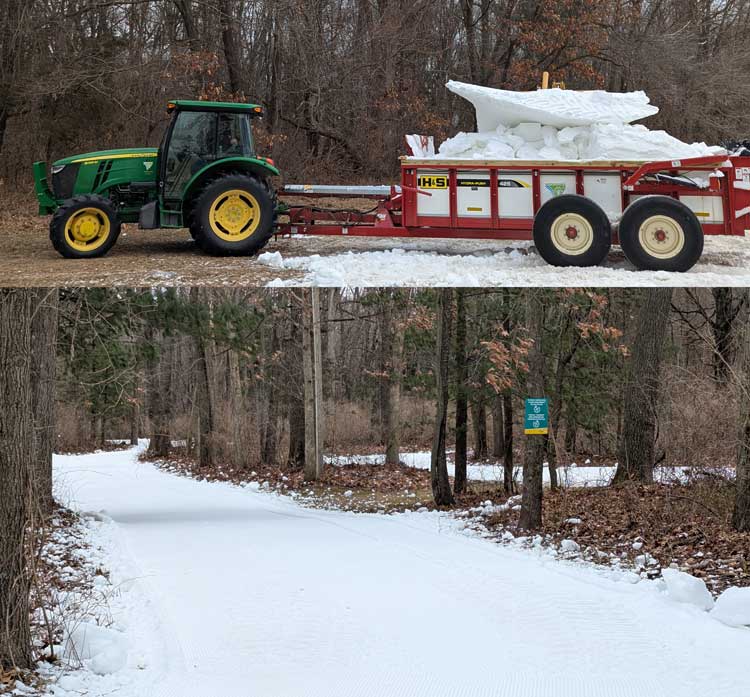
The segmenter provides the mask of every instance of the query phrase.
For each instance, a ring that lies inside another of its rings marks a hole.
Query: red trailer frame
[[[532,240],[534,218],[505,218],[499,204],[499,172],[532,172],[533,216],[542,208],[541,178],[544,173],[555,172],[575,173],[578,195],[585,195],[584,178],[594,173],[619,172],[622,182],[622,210],[626,210],[635,197],[658,195],[679,199],[684,196],[716,197],[722,200],[723,222],[701,223],[706,235],[744,236],[750,233],[750,157],[714,156],[673,161],[647,162],[615,162],[561,163],[517,161],[499,162],[401,158],[401,187],[391,186],[388,194],[357,193],[357,187],[324,187],[329,193],[317,193],[318,187],[287,187],[280,192],[283,197],[305,197],[319,199],[372,199],[376,204],[370,212],[336,209],[326,210],[308,205],[289,205],[288,220],[277,224],[277,235],[308,235],[505,240]],[[482,220],[460,216],[458,212],[458,177],[461,172],[489,173],[491,206],[490,215]],[[436,169],[447,170],[451,214],[441,217],[419,215],[418,196],[432,194],[418,187],[419,171]],[[692,172],[704,172],[710,183],[708,188],[698,188],[683,177]],[[618,243],[616,224],[613,228],[613,242]]]

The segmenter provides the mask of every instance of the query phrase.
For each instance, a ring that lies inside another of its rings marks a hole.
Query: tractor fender
[[[202,186],[208,179],[212,179],[224,172],[240,172],[253,174],[262,179],[272,176],[280,176],[279,169],[262,159],[256,158],[235,157],[237,158],[225,158],[207,165],[194,174],[187,184],[184,190],[183,201],[188,202],[201,190]]]

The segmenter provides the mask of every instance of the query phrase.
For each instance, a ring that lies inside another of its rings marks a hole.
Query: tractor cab
[[[138,223],[142,229],[189,227],[193,237],[206,252],[217,254],[253,254],[271,237],[275,216],[276,199],[270,178],[280,174],[270,159],[256,156],[252,122],[264,112],[259,105],[178,100],[169,103],[168,110],[172,118],[158,149],[143,148],[94,152],[65,158],[52,164],[49,180],[46,163],[38,162],[34,165],[35,185],[41,215],[53,214],[50,235],[54,246],[64,257],[79,258],[103,256],[114,245],[122,223]],[[204,196],[208,189],[215,199]],[[224,197],[216,198],[226,188]]]

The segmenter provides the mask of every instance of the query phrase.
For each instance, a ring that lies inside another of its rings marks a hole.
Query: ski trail
[[[173,476],[138,461],[136,450],[55,459],[55,475],[72,504],[82,510],[106,510],[150,600],[165,656],[154,661],[151,697],[399,697],[705,697],[747,697],[744,663],[750,649],[750,632],[727,628],[693,608],[672,603],[651,582],[631,586],[590,569],[503,547],[465,534],[454,520],[442,514],[380,516],[305,509],[286,499],[224,484],[210,484]],[[142,697],[144,691],[123,689],[115,694]]]

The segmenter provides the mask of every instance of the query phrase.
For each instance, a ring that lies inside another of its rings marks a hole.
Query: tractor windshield
[[[243,114],[189,111],[183,111],[178,114],[171,136],[166,157],[165,197],[169,199],[181,198],[184,187],[195,174],[209,164],[217,160],[233,157],[253,157],[255,152],[249,115]]]

